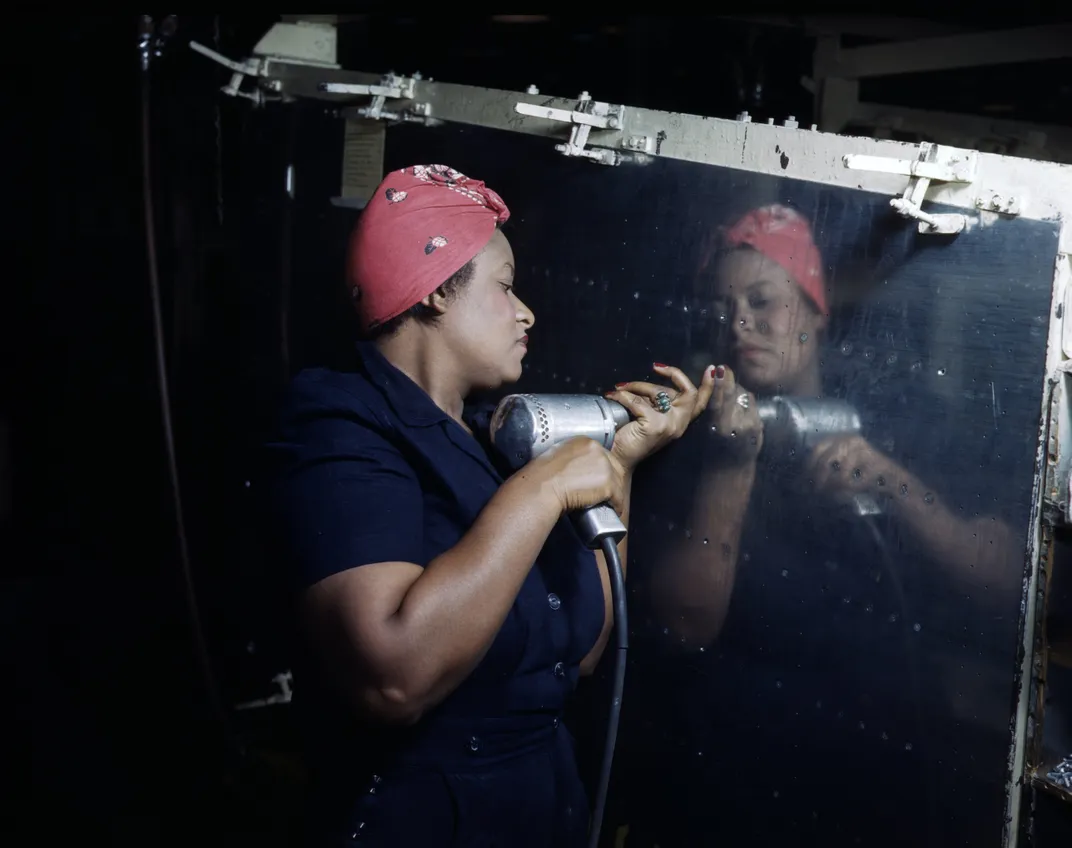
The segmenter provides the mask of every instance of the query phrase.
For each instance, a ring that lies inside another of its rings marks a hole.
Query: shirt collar
[[[388,361],[373,342],[362,341],[357,343],[357,352],[366,374],[401,420],[408,425],[418,427],[428,426],[449,420],[449,416],[433,401],[429,395],[408,376]]]

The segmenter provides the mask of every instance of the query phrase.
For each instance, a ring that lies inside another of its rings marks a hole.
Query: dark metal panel
[[[683,162],[604,168],[557,157],[539,140],[481,129],[397,130],[390,132],[387,168],[438,160],[489,181],[516,213],[508,231],[518,258],[518,288],[538,315],[523,388],[547,391],[600,391],[619,379],[649,376],[652,359],[687,364],[693,376],[708,362],[727,361],[710,282],[697,281],[699,256],[712,231],[755,205],[775,201],[794,207],[812,221],[836,304],[821,355],[825,391],[858,407],[868,441],[924,481],[923,504],[944,504],[957,522],[993,519],[1014,541],[996,571],[976,574],[971,546],[999,544],[1001,534],[967,522],[948,526],[961,536],[952,548],[920,537],[893,507],[871,528],[794,489],[779,468],[761,472],[749,512],[728,620],[717,640],[703,650],[682,650],[647,600],[652,579],[671,557],[705,557],[703,540],[689,535],[699,472],[695,440],[686,439],[654,461],[638,483],[633,513],[630,581],[634,647],[612,804],[615,825],[629,826],[629,845],[706,844],[706,840],[805,845],[998,845],[1001,838],[1023,562],[1032,494],[1056,229],[1055,223],[1001,220],[947,240],[921,236],[888,210],[888,197]],[[596,739],[604,705],[598,679],[583,699],[576,723],[583,751]]]

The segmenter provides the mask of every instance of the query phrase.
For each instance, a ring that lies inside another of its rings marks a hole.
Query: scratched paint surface
[[[697,270],[712,233],[753,207],[780,202],[800,212],[813,228],[831,290],[831,323],[821,334],[800,342],[817,348],[824,394],[856,408],[866,442],[912,475],[912,491],[891,493],[925,516],[943,508],[952,518],[929,540],[896,504],[866,520],[808,492],[788,458],[761,457],[738,550],[730,562],[693,527],[705,510],[702,427],[648,466],[636,481],[630,543],[631,662],[606,834],[628,824],[628,846],[724,844],[986,846],[1000,842],[1023,560],[1030,508],[1057,226],[1053,223],[975,218],[956,239],[919,236],[888,209],[888,196],[679,161],[609,168],[556,156],[545,139],[480,128],[398,128],[389,131],[386,168],[440,161],[485,180],[503,195],[515,215],[506,228],[518,261],[517,288],[538,316],[521,389],[540,391],[604,391],[621,379],[650,378],[653,360],[682,364],[694,379],[707,364],[725,361],[730,330],[716,302],[717,283]],[[650,601],[657,578],[679,562],[736,570],[725,623],[706,644],[683,644],[674,620]],[[335,210],[300,225],[295,267],[334,268],[349,214]],[[582,688],[573,724],[583,765],[594,774],[602,742],[606,669]],[[294,330],[297,361],[323,347],[323,324],[302,320]],[[298,295],[298,303],[334,303],[335,274]],[[1011,554],[995,558],[989,549],[1004,544]]]

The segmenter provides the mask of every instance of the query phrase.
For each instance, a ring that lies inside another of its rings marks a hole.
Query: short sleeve
[[[416,474],[396,446],[367,423],[339,414],[326,413],[305,418],[290,427],[285,439],[268,446],[270,470],[266,482],[265,500],[272,533],[278,542],[281,565],[290,581],[302,589],[338,572],[370,563],[397,561],[423,564],[422,493]]]

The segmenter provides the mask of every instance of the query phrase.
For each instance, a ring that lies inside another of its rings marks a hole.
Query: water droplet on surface
[[[843,355],[847,356],[851,354],[853,349],[852,344],[848,342],[844,342],[840,347],[840,351]]]
[[[942,367],[937,370],[937,375],[940,376],[945,376],[947,372],[945,368],[943,367]]]
[[[864,730],[865,728],[865,722],[861,721],[857,724],[860,730]]]
[[[862,476],[862,472],[860,468],[855,468],[852,473],[853,478],[858,480]]]
[[[901,495],[907,495],[909,491],[907,484],[902,483],[900,487],[900,491]]]
[[[804,332],[800,334],[799,339],[801,343],[805,343],[806,342],[808,338],[808,333]]]
[[[881,487],[885,486],[886,485],[886,481],[884,477],[880,475],[877,479],[877,485]]]
[[[686,539],[690,539],[692,538],[692,534],[691,530],[687,529],[685,531],[685,535]]]
[[[874,351],[870,348],[866,348],[863,354],[864,358],[869,361],[874,357]]]
[[[787,569],[783,569],[781,572],[781,576],[784,578],[787,578],[789,573]]]
[[[703,546],[704,545],[708,545],[709,543],[709,539],[705,537],[702,541]]]
[[[910,370],[915,372],[922,370],[922,363],[920,360],[916,360],[911,364]]]
[[[775,684],[775,685],[777,689],[781,689],[782,687],[782,681],[776,679]]]
[[[737,431],[735,430],[731,430],[730,432],[730,436],[735,438],[737,435]]]
[[[886,364],[891,366],[895,364],[897,360],[897,356],[896,353],[890,353],[886,358]]]
[[[916,633],[921,631],[921,624],[917,622],[913,625],[913,629]]]
[[[928,492],[924,496],[924,502],[928,504],[932,504],[935,499],[934,493]]]
[[[839,460],[833,460],[835,461],[831,462],[831,467],[836,471],[840,470],[841,465]]]
[[[873,603],[868,603],[865,607],[865,611],[868,613],[872,613],[874,608]]]
[[[888,620],[890,623],[894,623],[897,621],[898,617],[896,613],[894,613],[889,615]]]
[[[911,742],[907,742],[905,745],[905,749],[906,751],[910,751],[914,748]]]
[[[881,739],[885,741],[887,741],[889,737],[888,736],[888,735],[884,730],[881,734]]]
[[[633,298],[634,300],[638,300],[639,298],[639,293],[638,291],[633,293]]]

